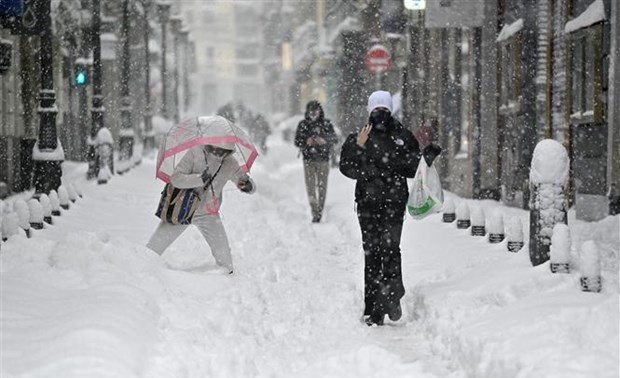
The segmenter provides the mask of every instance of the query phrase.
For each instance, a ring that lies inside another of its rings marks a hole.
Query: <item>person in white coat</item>
[[[222,194],[225,184],[229,181],[233,182],[240,191],[250,194],[255,192],[256,186],[253,180],[241,168],[236,159],[232,156],[234,144],[224,144],[199,146],[189,149],[175,168],[171,177],[171,185],[181,189],[194,188],[198,190],[201,201],[190,223],[197,227],[209,245],[216,264],[231,273],[233,272],[233,265],[230,247],[224,226],[219,215],[219,211],[223,198]],[[174,225],[161,221],[148,243],[147,247],[159,254],[163,254],[167,247],[171,244],[181,235],[188,225]]]

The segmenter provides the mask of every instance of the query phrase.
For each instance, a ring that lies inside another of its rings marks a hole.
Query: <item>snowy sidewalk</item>
[[[275,142],[267,156],[260,156],[253,172],[259,191],[251,197],[232,188],[225,192],[222,212],[233,252],[236,274],[227,277],[216,272],[207,246],[197,231],[191,228],[160,258],[143,246],[158,222],[153,214],[163,185],[153,179],[154,163],[147,161],[124,176],[114,177],[107,186],[86,186],[84,198],[47,230],[36,233],[33,239],[16,238],[1,246],[1,376],[68,377],[462,377],[618,377],[618,216],[595,224],[572,223],[577,237],[594,236],[605,252],[605,288],[602,294],[580,293],[577,274],[553,276],[546,265],[532,269],[526,253],[508,254],[504,244],[492,245],[440,221],[439,214],[422,221],[406,220],[403,235],[403,269],[406,288],[403,320],[373,329],[361,324],[363,258],[358,227],[353,207],[353,182],[332,169],[324,224],[311,224],[303,180],[302,166],[292,147]],[[526,218],[525,211],[503,208],[507,214]],[[499,206],[489,200],[484,207]]]

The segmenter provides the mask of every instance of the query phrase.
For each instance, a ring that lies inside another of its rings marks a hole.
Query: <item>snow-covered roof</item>
[[[512,37],[521,30],[522,30],[523,26],[523,19],[521,18],[510,24],[504,25],[504,26],[498,35],[497,39],[495,40],[498,42],[502,42]]]
[[[585,28],[594,24],[606,20],[605,13],[604,4],[602,0],[595,0],[584,12],[574,19],[566,23],[564,31],[566,33],[570,33],[580,29]]]

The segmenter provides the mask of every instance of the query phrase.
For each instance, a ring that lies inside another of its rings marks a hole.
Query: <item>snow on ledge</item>
[[[598,22],[606,20],[603,0],[595,0],[584,12],[574,19],[566,23],[564,31],[567,34],[578,30],[584,28],[588,27]]]
[[[55,150],[39,150],[39,141],[36,142],[33,148],[33,154],[32,159],[36,161],[65,161],[64,150],[61,144],[60,140],[57,139],[57,146]]]
[[[504,25],[504,26],[498,35],[496,42],[502,42],[507,40],[515,35],[521,30],[523,29],[523,19],[521,18],[514,22],[509,25]]]

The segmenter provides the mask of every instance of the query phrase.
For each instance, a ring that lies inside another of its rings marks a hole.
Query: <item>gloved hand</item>
[[[207,166],[201,175],[201,178],[204,184],[206,184],[212,180],[212,176],[210,172],[209,173],[209,169]]]
[[[432,143],[430,144],[424,148],[423,152],[423,156],[426,163],[429,167],[431,166],[435,158],[440,155],[440,154],[442,150],[439,146]]]
[[[238,187],[242,192],[249,193],[253,191],[253,185],[249,178],[250,177],[243,177],[238,183]]]

